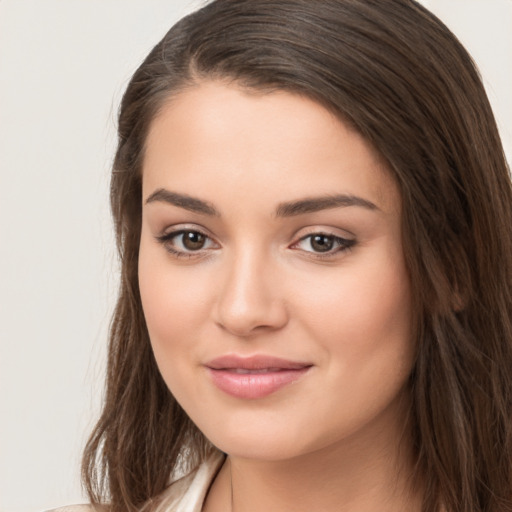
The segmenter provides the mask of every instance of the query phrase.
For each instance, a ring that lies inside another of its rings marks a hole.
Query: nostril
[[[278,280],[273,279],[272,262],[265,259],[264,254],[252,245],[246,244],[243,252],[234,252],[232,260],[226,263],[225,274],[218,276],[221,284],[214,308],[214,321],[224,330],[238,337],[247,337],[265,331],[278,329],[287,323],[288,319],[282,288]]]
[[[269,331],[281,328],[288,322],[288,316],[283,304],[275,300],[274,301],[268,300],[258,304],[238,303],[226,301],[219,305],[217,312],[215,321],[222,329],[234,335],[241,337],[247,337],[265,331]]]

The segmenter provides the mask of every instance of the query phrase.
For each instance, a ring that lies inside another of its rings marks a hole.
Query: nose
[[[215,322],[224,330],[238,337],[249,337],[261,332],[278,330],[286,325],[288,321],[288,313],[282,287],[274,264],[252,250],[246,249],[243,254],[239,254],[227,262],[223,270],[219,293],[215,308]]]

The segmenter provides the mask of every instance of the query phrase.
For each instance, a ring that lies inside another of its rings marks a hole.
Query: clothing
[[[206,495],[212,482],[225,459],[224,453],[216,452],[194,470],[171,484],[167,490],[158,497],[158,505],[155,512],[201,512]],[[74,505],[56,509],[46,512],[96,512],[91,505]]]
[[[225,458],[224,454],[219,452],[215,452],[195,470],[175,482],[162,494],[160,503],[155,512],[201,512],[207,493]]]

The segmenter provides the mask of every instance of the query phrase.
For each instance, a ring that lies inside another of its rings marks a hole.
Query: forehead
[[[143,184],[145,197],[159,186],[189,193],[192,188],[197,196],[208,195],[221,184],[240,198],[252,199],[256,193],[265,192],[269,198],[281,201],[304,195],[339,193],[364,193],[385,208],[392,208],[399,203],[397,188],[387,166],[378,152],[358,133],[318,103],[301,95],[281,91],[261,93],[217,82],[203,82],[170,98],[153,121],[147,138],[143,172]]]

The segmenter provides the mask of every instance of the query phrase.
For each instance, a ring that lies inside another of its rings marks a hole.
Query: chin
[[[259,437],[259,439],[247,439],[238,437],[233,439],[224,439],[219,443],[213,443],[216,447],[225,453],[234,458],[258,461],[275,462],[290,460],[303,454],[296,442],[284,441],[282,438],[270,437],[268,439]]]
[[[277,422],[270,419],[262,422],[262,418],[252,421],[248,420],[226,421],[224,417],[224,421],[220,429],[212,429],[202,425],[201,429],[207,436],[210,442],[220,450],[232,457],[255,460],[268,461],[285,461],[315,451],[330,444],[330,440],[319,432],[317,436],[310,428],[300,429],[284,422]]]

